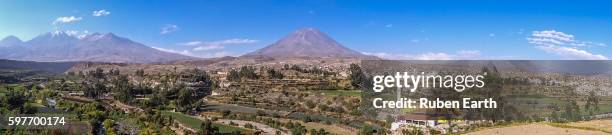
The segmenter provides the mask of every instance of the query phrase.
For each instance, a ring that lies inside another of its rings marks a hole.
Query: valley
[[[537,63],[528,66],[521,61],[467,61],[451,62],[452,66],[445,65],[445,61],[440,61],[436,64],[418,64],[400,67],[444,71],[451,68],[466,73],[482,71],[488,73],[483,76],[483,84],[495,86],[466,90],[463,96],[486,94],[493,97],[484,99],[476,98],[470,100],[484,107],[473,106],[478,110],[468,113],[471,107],[458,107],[423,109],[406,108],[376,109],[372,105],[372,94],[385,99],[397,96],[392,93],[373,93],[371,76],[379,66],[390,67],[380,63],[393,62],[358,53],[343,46],[316,29],[300,29],[267,47],[244,56],[162,61],[153,62],[89,61],[45,62],[0,60],[0,112],[4,115],[64,116],[72,128],[41,129],[36,127],[14,128],[0,131],[9,134],[82,134],[83,130],[90,134],[252,134],[297,135],[360,134],[364,135],[381,134],[455,134],[530,133],[558,133],[565,130],[569,133],[584,134],[608,132],[606,127],[597,127],[594,132],[582,130],[592,126],[590,122],[605,121],[611,111],[610,76],[536,72],[512,67],[517,65],[538,67]],[[425,88],[411,95],[431,98],[455,92],[449,88]],[[488,107],[485,101],[500,100],[494,107]],[[328,48],[336,48],[334,52],[322,51]],[[526,123],[526,125],[513,127],[517,124]],[[534,127],[540,130],[525,130]],[[295,53],[290,50],[303,50]]]

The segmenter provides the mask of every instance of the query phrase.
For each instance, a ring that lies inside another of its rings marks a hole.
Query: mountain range
[[[112,33],[108,33],[104,34],[96,33],[84,35],[78,35],[62,31],[55,31],[42,34],[28,41],[24,41],[14,36],[9,36],[0,40],[0,59],[5,59],[27,61],[50,62],[84,61],[91,62],[137,63],[148,63],[167,62],[187,60],[198,60],[199,58],[158,50],[123,37],[120,37]],[[358,59],[378,59],[377,57],[366,55],[348,48],[342,45],[324,33],[314,28],[304,28],[296,31],[268,46],[247,54],[241,56],[238,58],[270,58],[277,59],[300,58],[332,58],[343,59],[347,58]]]
[[[186,56],[178,54],[161,51],[131,40],[126,38],[120,37],[112,33],[102,34],[96,33],[85,35],[76,35],[61,31],[56,31],[42,34],[28,41],[23,41],[13,35],[0,40],[0,59],[6,59],[30,61],[56,62],[65,61],[80,61],[103,62],[132,63],[146,63],[195,59],[194,57]]]

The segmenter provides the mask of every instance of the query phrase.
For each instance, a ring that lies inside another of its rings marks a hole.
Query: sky
[[[455,0],[405,1],[319,0],[185,0],[180,1],[142,0],[61,0],[57,1],[23,0],[1,0],[0,5],[0,38],[13,35],[27,41],[43,33],[55,31],[66,31],[77,34],[106,33],[113,33],[161,50],[199,57],[238,56],[269,45],[300,28],[315,28],[327,34],[345,46],[363,53],[391,59],[612,59],[612,2],[583,0],[579,1],[553,0],[493,0],[487,1],[471,0],[461,1]]]

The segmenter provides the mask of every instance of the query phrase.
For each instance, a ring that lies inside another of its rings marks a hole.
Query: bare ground
[[[607,135],[609,134],[599,131],[584,130],[568,128],[563,128],[555,127],[540,123],[535,123],[533,124],[523,125],[507,127],[487,129],[466,134],[471,135]]]
[[[605,131],[605,132],[612,133],[612,120],[591,120],[593,121],[589,121],[577,122],[568,124],[569,126],[580,127],[593,128]]]

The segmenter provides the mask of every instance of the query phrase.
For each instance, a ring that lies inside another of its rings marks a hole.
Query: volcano
[[[374,56],[365,55],[359,52],[353,50],[342,45],[330,37],[326,34],[316,29],[312,28],[303,28],[305,29],[300,29],[292,33],[272,44],[266,47],[244,55],[240,57],[257,58],[255,57],[274,58],[345,58],[368,59],[378,59]]]

